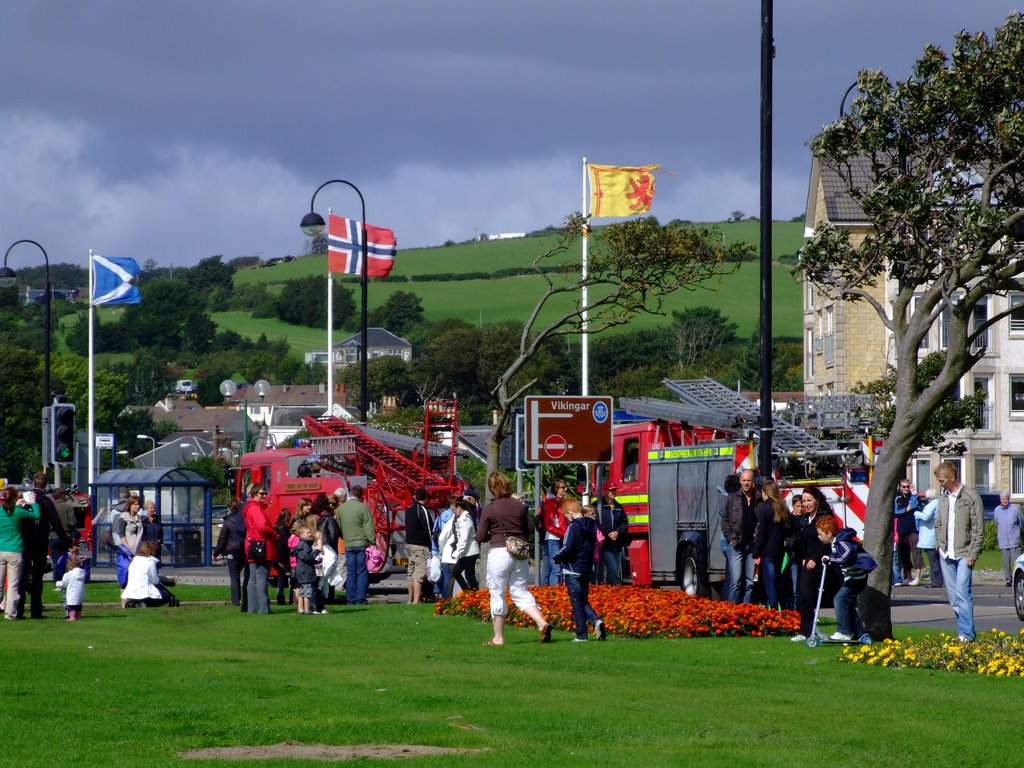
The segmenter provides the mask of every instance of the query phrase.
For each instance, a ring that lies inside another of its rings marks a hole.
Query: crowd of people
[[[527,588],[530,536],[537,535],[543,564],[541,585],[565,585],[572,605],[577,641],[605,637],[603,622],[588,601],[590,584],[620,584],[628,535],[628,518],[616,498],[617,484],[607,481],[594,507],[567,496],[567,483],[556,479],[535,516],[512,493],[506,476],[496,472],[487,479],[491,502],[482,508],[476,490],[467,489],[438,512],[428,507],[426,489],[419,488],[405,513],[408,601],[415,604],[428,598],[449,599],[456,590],[477,590],[483,581],[490,592],[494,634],[488,645],[503,645],[507,595],[536,624],[541,643],[550,639],[550,627]],[[722,539],[727,568],[723,597],[735,603],[753,602],[756,564],[761,593],[756,598],[770,607],[800,612],[800,630],[792,639],[800,642],[811,634],[820,592],[824,605],[835,605],[838,628],[832,639],[846,641],[863,633],[855,604],[876,564],[849,529],[841,526],[821,489],[811,486],[792,496],[789,508],[776,481],[758,483],[752,470],[728,478],[720,511]],[[266,489],[256,482],[247,489],[244,503],[231,501],[212,554],[227,565],[231,604],[248,613],[268,614],[273,590],[279,605],[291,604],[299,614],[323,614],[342,587],[349,605],[366,605],[371,562],[382,563],[371,511],[363,501],[364,487],[357,486],[299,501],[295,509],[271,513]],[[974,639],[972,572],[981,550],[984,528],[980,496],[959,482],[956,465],[944,461],[934,472],[939,489],[917,495],[908,480],[900,480],[894,503],[893,585],[945,587],[961,640]],[[27,601],[31,618],[41,617],[43,575],[51,555],[66,619],[80,619],[88,566],[73,549],[78,523],[70,496],[60,488],[48,494],[46,473],[33,477],[34,490],[4,489],[0,498],[0,584],[7,584],[0,610],[9,621],[21,618]],[[152,607],[177,603],[159,569],[163,532],[154,502],[126,492],[114,511],[110,545],[126,553],[129,563],[122,580],[124,607]],[[1024,513],[1003,491],[994,515],[1007,586],[1020,551]]]

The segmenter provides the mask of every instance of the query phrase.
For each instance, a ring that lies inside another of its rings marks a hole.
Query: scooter
[[[819,614],[828,570],[827,564],[823,564],[821,581],[819,587],[814,617],[811,630],[805,642],[808,648],[813,648],[823,644],[836,644],[847,645],[851,643],[858,643],[862,645],[872,645],[872,639],[870,635],[864,632],[859,638],[848,640],[833,640],[830,636],[826,635],[818,629]]]

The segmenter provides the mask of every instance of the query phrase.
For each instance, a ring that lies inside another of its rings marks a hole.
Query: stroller
[[[827,566],[821,568],[822,572],[822,577],[819,587],[815,611],[811,630],[806,640],[807,647],[812,648],[816,647],[821,644],[848,644],[852,641],[835,640],[818,629],[819,614],[827,576],[829,570]],[[865,633],[853,641],[863,645],[872,645],[872,639],[869,634]]]
[[[115,546],[115,559],[118,582],[122,590],[127,587],[129,565],[134,558],[134,554],[129,547],[122,543]],[[168,586],[175,586],[177,582],[175,578],[161,575],[159,579],[160,583],[155,587],[165,600],[167,605],[174,607],[180,606],[180,602],[168,588]],[[145,607],[145,603],[137,600],[129,600],[125,603],[125,607]]]

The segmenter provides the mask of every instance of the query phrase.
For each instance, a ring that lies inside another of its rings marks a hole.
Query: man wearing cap
[[[623,508],[616,500],[615,493],[618,487],[613,481],[607,481],[603,487],[602,499],[597,506],[597,520],[599,529],[604,537],[597,566],[597,584],[617,585],[621,584],[621,579],[624,550],[627,542],[628,528],[628,519]]]

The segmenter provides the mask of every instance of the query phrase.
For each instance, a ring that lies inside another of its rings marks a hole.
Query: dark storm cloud
[[[294,224],[319,182],[340,175],[361,185],[372,222],[392,226],[405,247],[469,238],[477,231],[523,231],[553,223],[580,206],[580,157],[601,163],[660,163],[678,175],[661,178],[654,211],[660,218],[722,218],[736,208],[754,214],[758,207],[760,3],[755,0],[632,0],[628,3],[534,0],[502,5],[465,1],[177,2],[68,2],[0,0],[0,236],[53,238],[76,261],[87,248],[189,264],[211,253],[295,253],[302,245]],[[861,67],[879,67],[903,77],[927,41],[948,45],[959,28],[992,30],[1009,10],[995,1],[910,3],[867,1],[854,5],[796,0],[775,3],[774,210],[783,219],[802,212],[809,161],[805,142],[838,112],[839,98]],[[325,191],[323,205],[352,206],[343,189]]]

